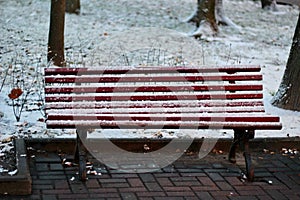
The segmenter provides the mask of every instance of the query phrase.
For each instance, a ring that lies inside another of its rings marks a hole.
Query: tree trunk
[[[300,13],[299,15],[298,20],[293,39],[293,41],[288,60],[287,64],[281,84],[274,98],[272,103],[276,106],[284,109],[300,111],[300,80],[299,82],[300,76]]]
[[[226,16],[224,13],[223,4],[223,0],[216,0],[216,5],[215,9],[216,19],[218,24],[225,25],[233,27],[237,29],[240,29],[240,27],[238,26],[227,17]]]
[[[275,11],[279,10],[277,8],[277,4],[276,0],[261,0],[261,4],[263,9]]]
[[[69,13],[80,14],[80,0],[66,0],[66,12]]]
[[[64,34],[65,12],[65,0],[51,0],[50,24],[48,42],[48,62],[53,62],[54,65],[59,66],[65,66],[64,51]]]
[[[198,28],[198,29],[194,34],[195,37],[200,36],[205,32],[206,32],[207,26],[210,27],[210,32],[211,30],[213,35],[217,34],[218,30],[218,28],[215,13],[215,0],[198,0],[197,7],[197,9],[193,16],[188,20],[186,21],[195,23]]]

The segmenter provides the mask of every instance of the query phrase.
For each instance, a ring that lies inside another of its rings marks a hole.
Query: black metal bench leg
[[[75,161],[77,161],[79,166],[79,179],[83,181],[84,181],[87,179],[86,164],[86,149],[83,143],[82,144],[82,139],[85,139],[87,136],[87,130],[83,129],[78,129],[80,130],[76,130],[77,137],[76,138],[76,142],[75,157]]]
[[[243,131],[245,132],[241,135],[242,137],[240,141],[240,147],[243,152],[243,154],[245,159],[246,169],[246,175],[248,179],[248,181],[250,181],[252,182],[254,178],[254,167],[253,169],[251,158],[249,146],[249,139],[252,139],[254,136],[254,131],[250,130],[246,131]]]
[[[232,163],[236,163],[236,149],[239,142],[239,134],[235,129],[234,131],[234,140],[232,144],[231,145],[229,153],[228,160]]]
[[[235,160],[237,144],[239,146],[243,153],[245,159],[246,169],[246,175],[249,181],[253,181],[254,177],[254,167],[253,169],[251,158],[249,146],[249,139],[255,138],[254,137],[254,130],[234,130],[234,140],[230,148],[228,160],[233,163],[236,163],[236,158]]]

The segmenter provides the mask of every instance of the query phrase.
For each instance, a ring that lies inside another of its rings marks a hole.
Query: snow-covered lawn
[[[100,65],[126,65],[122,55],[132,58],[129,64],[134,64],[146,52],[152,49],[158,49],[166,53],[169,60],[173,58],[182,58],[186,64],[195,65],[206,65],[255,64],[263,66],[264,82],[265,106],[268,113],[280,115],[284,128],[280,131],[258,131],[255,137],[275,137],[300,136],[300,113],[274,108],[270,103],[272,97],[277,90],[285,68],[299,11],[298,7],[279,6],[279,12],[272,12],[261,10],[259,1],[245,0],[224,0],[224,8],[227,16],[241,28],[237,29],[221,26],[219,37],[204,37],[201,41],[188,36],[194,31],[194,26],[183,22],[195,9],[197,0],[158,0],[154,1],[140,0],[81,0],[81,15],[66,14],[65,38],[66,58],[69,66]],[[40,111],[42,84],[42,69],[47,66],[46,57],[49,24],[50,0],[14,0],[8,1],[0,0],[1,26],[0,55],[0,86],[5,81],[0,96],[0,140],[13,136],[20,137],[74,137],[73,131],[51,130],[46,130],[44,122],[41,122],[44,114]],[[20,122],[16,122],[11,101],[8,96],[11,90],[17,83],[18,78],[25,81],[23,97],[29,90],[28,100],[23,110]],[[116,131],[114,136],[110,131],[110,137],[137,137],[152,136],[156,137],[157,133],[147,131],[121,133]],[[200,131],[197,137],[232,137],[232,132],[216,131]],[[195,135],[185,135],[183,132],[170,136],[169,132],[162,132],[164,137],[195,137]]]

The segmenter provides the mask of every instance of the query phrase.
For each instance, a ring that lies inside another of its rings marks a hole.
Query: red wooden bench
[[[249,139],[254,138],[255,130],[278,130],[282,128],[279,117],[271,115],[265,113],[263,101],[263,91],[261,70],[259,66],[229,66],[225,67],[138,67],[74,68],[45,68],[45,108],[47,115],[46,125],[50,129],[77,129],[77,157],[79,161],[79,174],[82,180],[86,179],[85,162],[85,149],[80,138],[87,136],[87,129],[93,128],[110,129],[154,129],[158,128],[165,129],[230,129],[234,130],[234,139],[229,154],[229,161],[235,162],[235,151],[238,144],[244,153],[246,165],[246,173],[249,180],[253,180],[254,174],[249,151]]]

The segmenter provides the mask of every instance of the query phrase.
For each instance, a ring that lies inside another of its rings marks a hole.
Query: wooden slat
[[[251,91],[256,90],[260,91],[263,89],[262,85],[210,85],[212,86],[205,85],[201,86],[193,85],[189,86],[185,85],[179,86],[175,85],[177,86],[139,86],[141,87],[134,86],[130,86],[108,87],[78,87],[80,86],[74,87],[46,87],[45,89],[45,93],[48,94],[58,93],[57,94],[63,93],[67,94],[74,93],[101,93],[124,92],[162,92],[197,91]]]
[[[158,102],[160,101],[154,102],[155,101],[149,102],[113,102],[115,103],[107,102],[94,102],[90,103],[86,102],[82,103],[78,102],[68,102],[48,103],[44,106],[46,110],[53,109],[95,109],[108,108],[106,109],[113,108],[166,108],[195,107],[217,107],[215,108],[222,107],[257,107],[261,107],[265,104],[261,100],[251,101],[232,101],[228,102],[224,101],[215,101],[195,102],[191,103],[190,101],[186,102],[187,101],[173,102]]]
[[[54,75],[92,75],[99,74],[97,75],[108,74],[122,74],[133,73],[137,74],[152,73],[168,73],[172,72],[183,73],[199,73],[220,72],[232,73],[241,72],[258,72],[262,69],[258,66],[236,66],[214,67],[192,67],[194,66],[186,67],[187,66],[181,67],[154,67],[156,66],[148,67],[143,67],[133,68],[118,66],[117,69],[110,69],[113,67],[101,68],[45,68],[45,76]]]
[[[115,114],[111,115],[105,114],[84,115],[80,114],[75,115],[73,114],[64,114],[48,115],[48,120],[74,120],[78,121],[82,120],[87,121],[129,121],[127,122],[134,121],[140,121],[159,122],[164,123],[170,121],[192,122],[193,120],[196,124],[198,120],[199,121],[222,122],[279,122],[279,117],[269,115],[252,116],[254,115],[242,116],[231,116],[222,114],[218,115],[209,115],[207,114],[203,115],[199,114],[187,115],[183,113],[177,114],[167,114],[161,113],[159,114],[133,114],[135,115],[129,114]]]
[[[145,77],[135,76],[123,76],[125,77],[115,76],[105,77],[101,76],[97,77],[93,76],[77,77],[72,77],[68,76],[62,77],[45,77],[45,83],[114,83],[137,82],[187,82],[185,81],[191,82],[204,81],[202,82],[211,81],[247,81],[262,80],[262,75],[259,75],[254,74],[250,75],[240,75],[208,76],[201,76],[197,75],[193,76],[154,76],[150,77],[150,76]]]
[[[162,113],[162,109],[164,114],[177,113],[254,113],[263,112],[265,111],[263,106],[257,106],[253,107],[221,107],[223,108],[217,107],[205,107],[207,108],[190,107],[170,108],[161,108],[163,107],[157,108],[128,108],[100,109],[91,109],[93,108],[87,109],[88,108],[83,109],[69,108],[71,109],[64,108],[64,113],[70,113],[91,114],[120,114],[124,113],[131,114],[153,114]],[[57,110],[52,109],[50,110],[46,110],[46,113],[51,114],[61,114],[62,110],[61,109],[57,109]]]
[[[64,128],[68,129],[69,128],[73,129],[74,128],[91,128],[114,129],[145,129],[143,128],[152,129],[233,129],[268,130],[279,130],[282,128],[282,124],[278,122],[268,123],[270,122],[261,122],[257,123],[249,122],[233,122],[229,123],[225,122],[209,122],[187,123],[189,122],[184,123],[174,122],[163,123],[131,122],[121,122],[115,121],[111,122],[99,121],[95,122],[77,121],[68,121],[63,123],[60,121],[47,121],[47,128],[53,128],[59,129]]]
[[[236,94],[231,94],[197,94],[175,95],[156,95],[130,96],[126,95],[122,96],[49,96],[45,97],[45,101],[48,102],[67,102],[88,101],[142,101],[147,101],[145,100],[154,101],[161,101],[182,100],[202,100],[219,99],[223,100],[232,99],[259,99],[263,98],[263,94],[262,93],[258,93],[240,94]]]

